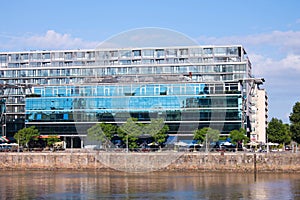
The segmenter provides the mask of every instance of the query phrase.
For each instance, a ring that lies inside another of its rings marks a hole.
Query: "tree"
[[[139,123],[137,119],[135,118],[129,118],[126,123],[121,126],[119,131],[119,135],[128,146],[131,149],[136,148],[138,147],[137,143],[136,143],[139,137],[139,136],[144,135],[144,136],[153,137],[154,141],[159,144],[160,148],[165,141],[167,136],[166,132],[170,129],[169,128],[168,126],[164,124],[164,120],[160,118],[158,119],[153,119],[152,118],[151,123],[147,124]]]
[[[198,143],[202,143],[204,140],[206,132],[202,131],[202,129],[198,129],[194,131],[193,134],[193,136],[194,134],[193,139],[198,141]]]
[[[23,146],[29,147],[29,142],[34,140],[38,140],[39,132],[39,130],[34,126],[29,126],[31,127],[24,128],[19,130],[14,136],[14,137],[22,147]]]
[[[168,133],[169,127],[166,125],[164,125],[157,133],[153,135],[153,138],[154,140],[159,146],[161,148],[163,144],[166,140],[167,136],[167,131]]]
[[[121,137],[127,148],[132,149],[137,148],[138,146],[136,142],[137,142],[138,138],[143,132],[143,126],[141,123],[137,123],[137,119],[135,118],[129,118],[123,125],[122,124],[118,130],[118,134],[120,138]]]
[[[160,118],[156,119],[152,119],[150,124],[144,125],[143,128],[144,134],[148,134],[153,137],[154,141],[159,145],[160,149],[162,145],[166,140],[167,136],[166,132],[167,133],[169,129],[169,128],[166,124],[165,126],[164,120]]]
[[[155,134],[153,136],[154,141],[161,147],[161,145],[166,141],[167,135],[167,131],[168,133],[169,127],[166,125],[164,125],[160,131],[159,131]]]
[[[137,122],[138,120],[135,118],[128,118],[126,122],[122,125],[120,127],[123,131],[124,132],[129,135],[136,137],[137,137],[144,133],[143,129],[143,125],[142,124]]]
[[[236,144],[243,141],[247,142],[249,139],[246,135],[246,130],[242,128],[238,129],[240,130],[233,130],[229,133],[229,137],[232,141],[233,144]]]
[[[207,140],[209,143],[218,141],[219,139],[220,131],[215,129],[211,129],[207,131],[207,136],[206,134]]]
[[[194,135],[193,139],[196,140],[198,140],[199,143],[203,142],[205,140],[209,143],[218,141],[219,139],[220,131],[218,130],[207,127],[203,127],[205,128],[199,129],[194,131]]]
[[[88,139],[97,141],[101,142],[104,146],[106,148],[108,147],[112,138],[116,133],[117,135],[117,127],[114,125],[105,123],[101,123],[93,126],[87,130],[88,134],[87,135]]]
[[[272,118],[268,125],[267,130],[268,141],[282,144],[285,143],[290,143],[291,139],[289,128],[289,126],[281,122],[283,121],[276,118]]]
[[[290,120],[291,124],[290,128],[292,136],[292,139],[298,143],[300,143],[300,102],[296,102],[296,103],[293,107],[293,111],[290,116]]]

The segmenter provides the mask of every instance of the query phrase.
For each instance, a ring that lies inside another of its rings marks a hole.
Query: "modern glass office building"
[[[2,133],[12,134],[25,125],[29,126],[34,125],[40,130],[41,134],[72,135],[85,135],[88,127],[99,122],[106,122],[122,124],[130,117],[134,117],[146,123],[157,117],[163,118],[170,128],[169,135],[191,135],[194,130],[203,127],[210,127],[219,129],[222,134],[227,134],[232,130],[243,127],[251,130],[249,123],[251,99],[250,93],[252,81],[244,81],[252,79],[251,64],[244,49],[241,45],[232,45],[228,46],[195,46],[105,49],[84,50],[37,51],[15,52],[0,52],[0,76],[2,107],[6,109],[2,113]]]

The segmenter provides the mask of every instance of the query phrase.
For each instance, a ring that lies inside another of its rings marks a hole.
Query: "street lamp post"
[[[207,132],[205,137],[207,138],[205,138],[206,142],[206,153],[208,153],[208,145],[207,136]]]
[[[126,140],[126,152],[128,153],[129,152],[128,141],[128,135],[127,133]]]

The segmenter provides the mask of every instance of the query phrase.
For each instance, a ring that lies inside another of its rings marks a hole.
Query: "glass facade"
[[[84,133],[85,128],[76,128],[80,123],[80,127],[88,127],[97,122],[124,123],[128,117],[134,117],[146,123],[153,118],[162,117],[170,128],[169,134],[191,134],[194,129],[209,126],[219,128],[224,135],[234,129],[238,129],[244,125],[248,109],[248,104],[252,100],[243,94],[250,90],[250,86],[241,84],[241,79],[252,77],[251,72],[251,65],[242,46],[238,45],[230,46],[199,46],[177,47],[113,49],[49,51],[7,52],[0,53],[0,84],[4,86],[10,85],[15,86],[9,89],[2,88],[0,96],[6,99],[6,123],[12,125],[8,132],[14,133],[25,124],[29,126],[34,125],[39,128],[42,134],[73,134]],[[16,122],[20,123],[17,127]]]
[[[151,121],[151,118],[163,118],[170,127],[169,135],[178,133],[187,134],[191,134],[196,128],[200,128],[208,126],[212,127],[216,125],[223,124],[222,133],[228,133],[232,128],[239,129],[242,123],[242,94],[237,90],[224,90],[226,84],[184,83],[162,83],[160,84],[123,84],[76,86],[58,86],[36,87],[34,89],[35,97],[26,97],[26,122],[36,124],[36,123],[45,124],[52,122],[68,122],[73,124],[102,122],[119,123],[124,123],[130,117],[134,117],[141,121]],[[189,123],[198,124],[191,127],[194,129],[189,129]]]

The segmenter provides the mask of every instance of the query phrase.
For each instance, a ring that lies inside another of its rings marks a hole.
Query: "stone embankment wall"
[[[120,153],[116,152],[112,153],[104,152],[51,152],[29,153],[23,152],[21,153],[0,153],[0,169],[5,170],[22,169],[20,170],[33,169],[49,170],[64,169],[71,169],[82,170],[86,169],[99,170],[106,170],[137,171],[150,171],[161,170],[166,171],[188,170],[211,171],[253,172],[295,172],[300,173],[300,153],[265,153],[261,154],[243,153],[211,153],[207,154],[203,153],[167,153],[163,152],[151,153]]]

